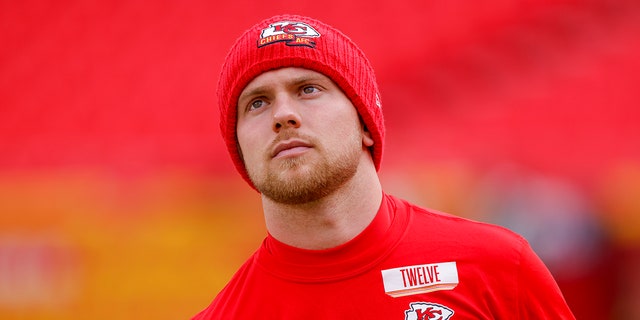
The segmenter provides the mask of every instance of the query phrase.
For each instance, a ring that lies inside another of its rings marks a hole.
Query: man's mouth
[[[285,141],[277,144],[272,153],[272,158],[276,158],[297,155],[303,153],[312,148],[312,145],[303,141],[297,140],[288,140],[290,141]]]

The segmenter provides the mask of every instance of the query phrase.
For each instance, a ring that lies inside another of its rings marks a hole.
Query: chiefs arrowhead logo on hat
[[[314,48],[315,46],[314,38],[320,37],[320,33],[308,24],[302,22],[284,21],[279,21],[281,22],[272,23],[269,27],[262,30],[258,43],[258,47],[262,47],[268,45],[279,42],[285,42],[286,45],[293,46],[305,46]]]

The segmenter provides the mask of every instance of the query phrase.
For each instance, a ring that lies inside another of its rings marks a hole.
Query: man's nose
[[[273,113],[273,131],[278,132],[284,128],[299,128],[301,124],[301,118],[298,107],[294,99],[285,95],[282,95],[277,97],[272,107]]]

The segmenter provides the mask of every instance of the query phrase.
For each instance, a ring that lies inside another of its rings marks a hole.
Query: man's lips
[[[280,157],[301,152],[303,152],[308,149],[312,147],[312,145],[306,142],[298,140],[289,140],[277,144],[272,152],[272,158]]]

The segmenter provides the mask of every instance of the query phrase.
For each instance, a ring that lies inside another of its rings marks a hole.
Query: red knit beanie
[[[219,80],[217,93],[220,112],[220,128],[228,150],[238,171],[249,184],[255,188],[249,177],[238,149],[236,133],[237,113],[237,104],[240,93],[251,80],[267,71],[285,67],[297,67],[309,69],[323,74],[333,80],[343,91],[355,107],[373,138],[372,155],[376,169],[380,168],[385,130],[378,88],[373,69],[361,49],[344,34],[328,25],[308,17],[293,15],[280,15],[265,20],[245,31],[232,47],[225,60]]]

